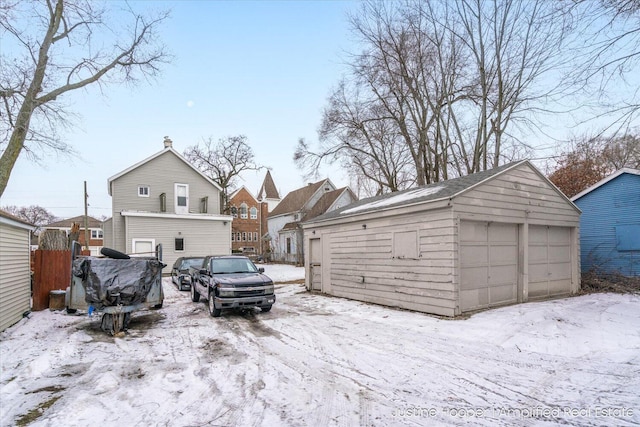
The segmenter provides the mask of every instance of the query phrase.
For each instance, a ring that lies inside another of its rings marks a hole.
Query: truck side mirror
[[[260,273],[264,273],[265,271],[265,269],[261,267],[259,269],[258,267],[258,272]]]

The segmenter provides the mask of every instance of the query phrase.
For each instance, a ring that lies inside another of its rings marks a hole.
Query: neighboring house
[[[267,215],[267,207],[266,203],[260,203],[244,186],[232,193],[229,199],[229,209],[230,213],[233,218],[231,235],[232,249],[236,252],[243,252],[251,254],[263,254],[262,241],[261,237],[264,231],[262,218]]]
[[[31,309],[30,234],[36,227],[6,212],[0,210],[0,332],[22,319],[24,314]]]
[[[87,225],[89,241],[88,247],[92,256],[99,256],[103,245],[103,236],[102,221],[89,216],[87,218]],[[75,217],[59,221],[44,226],[41,228],[48,230],[60,230],[65,232],[68,237],[74,224],[78,224],[79,228],[79,232],[78,241],[84,250],[85,244],[85,216],[77,216]]]
[[[579,256],[579,209],[527,160],[463,177],[408,190],[366,199],[320,216],[304,223],[306,288],[341,297],[446,316],[454,316],[480,309],[576,293],[580,287]]]
[[[348,187],[337,189],[329,179],[325,179],[290,192],[284,198],[268,216],[268,229],[271,241],[272,260],[300,264],[304,261],[303,233],[300,224],[304,221],[347,205],[358,199]]]
[[[221,188],[214,182],[193,166],[172,147],[172,141],[165,137],[163,150],[109,178],[108,191],[112,199],[112,217],[104,222],[104,245],[125,253],[142,255],[152,253],[158,244],[162,244],[162,261],[171,266],[178,257],[231,253],[231,216],[221,214]]]
[[[580,223],[581,267],[583,272],[593,271],[607,273],[617,273],[627,276],[640,276],[640,170],[624,168],[620,170],[578,194],[571,199],[582,211]]]

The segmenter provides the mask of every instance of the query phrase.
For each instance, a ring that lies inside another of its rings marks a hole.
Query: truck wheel
[[[192,285],[191,288],[191,298],[193,302],[198,302],[200,299],[200,294],[196,291],[195,286]]]
[[[265,313],[270,311],[272,307],[272,305],[268,305],[266,306],[262,306],[260,307],[263,313],[264,311]]]
[[[220,317],[221,315],[221,309],[215,307],[215,296],[213,292],[210,292],[208,300],[208,304],[209,312],[212,317]]]
[[[77,311],[77,309],[73,309],[68,307],[66,307],[66,310],[67,314],[75,314]]]

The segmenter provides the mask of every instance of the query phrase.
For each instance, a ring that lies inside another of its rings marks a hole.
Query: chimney
[[[164,146],[164,148],[167,148],[172,147],[172,141],[168,136],[164,136],[164,142],[163,140]]]

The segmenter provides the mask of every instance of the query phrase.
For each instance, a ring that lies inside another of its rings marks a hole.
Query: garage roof
[[[527,160],[513,162],[488,170],[453,179],[439,182],[424,186],[364,199],[312,219],[307,223],[312,223],[331,219],[347,217],[389,208],[394,208],[406,205],[448,199],[452,198],[511,169],[523,164],[527,164],[542,177],[570,203],[569,199],[563,194],[551,183]]]

